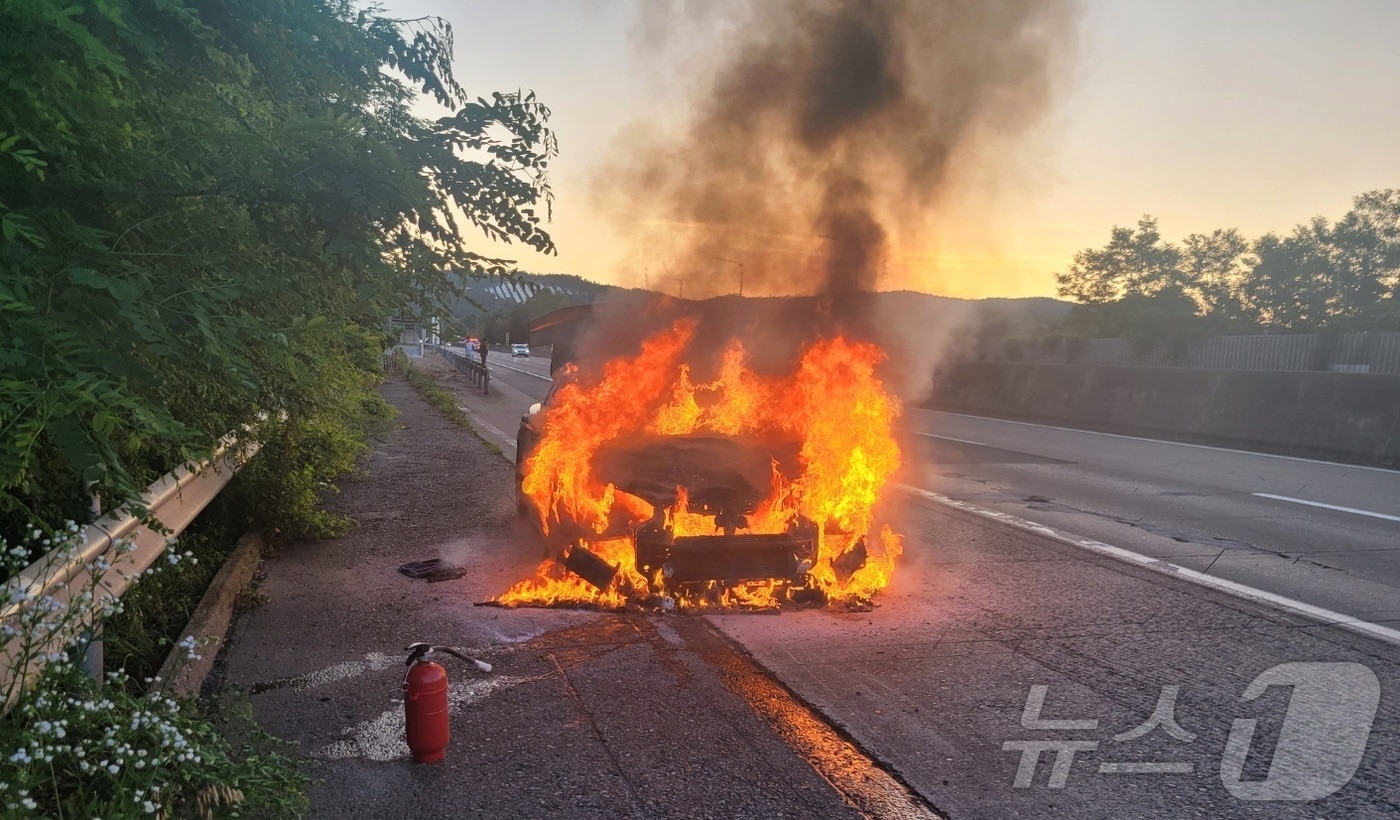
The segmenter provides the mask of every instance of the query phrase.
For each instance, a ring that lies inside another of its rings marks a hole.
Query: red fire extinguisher
[[[406,739],[415,761],[421,763],[434,763],[443,758],[450,739],[448,680],[445,668],[439,664],[425,659],[430,653],[441,652],[455,656],[471,664],[481,671],[490,672],[492,668],[490,664],[465,655],[449,647],[435,646],[419,642],[406,647],[410,654],[406,662],[409,667],[403,682],[405,705]]]

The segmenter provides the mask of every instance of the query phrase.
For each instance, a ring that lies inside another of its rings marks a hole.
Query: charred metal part
[[[685,488],[691,511],[720,516],[717,526],[743,528],[738,518],[753,512],[771,490],[775,463],[785,475],[797,474],[798,441],[696,434],[684,436],[638,435],[604,443],[593,456],[592,466],[594,477],[659,507],[672,508],[678,497],[678,488]]]
[[[787,600],[794,605],[820,607],[827,603],[827,596],[821,589],[813,587],[802,587],[791,589]]]
[[[669,586],[714,582],[736,584],[751,581],[774,580],[797,582],[804,580],[803,561],[809,561],[815,550],[815,539],[792,533],[701,536],[673,536],[667,531],[645,529],[638,532],[636,540],[637,565],[647,576],[659,568]]]
[[[563,561],[565,567],[599,589],[606,591],[613,585],[617,575],[617,569],[580,544],[574,544],[565,555]]]
[[[868,557],[865,538],[861,537],[843,554],[832,562],[833,569],[837,576],[843,584],[858,570],[864,565]]]
[[[738,529],[744,529],[748,527],[747,517],[743,512],[727,507],[718,510],[715,515],[716,526],[720,527],[726,535],[734,535]]]

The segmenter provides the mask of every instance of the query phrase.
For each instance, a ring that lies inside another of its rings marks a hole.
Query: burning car
[[[875,508],[901,457],[891,429],[899,408],[874,373],[883,354],[874,345],[837,336],[810,344],[789,374],[761,375],[750,368],[741,342],[730,341],[711,380],[693,383],[690,358],[695,322],[683,320],[643,341],[639,354],[609,359],[598,373],[586,378],[572,364],[560,368],[549,397],[523,417],[517,439],[517,505],[555,552],[536,572],[497,599],[501,604],[681,607],[775,607],[786,603],[868,605],[875,591],[887,584],[902,541],[888,526],[875,526]]]

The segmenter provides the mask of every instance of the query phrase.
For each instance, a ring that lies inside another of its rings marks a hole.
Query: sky
[[[890,262],[880,286],[965,298],[1054,296],[1054,277],[1080,249],[1104,245],[1114,225],[1133,225],[1144,213],[1156,216],[1166,240],[1233,226],[1251,237],[1286,230],[1317,215],[1338,219],[1357,193],[1400,185],[1400,1],[1388,0],[1082,0],[1045,115],[1005,149],[970,159],[953,173],[921,247],[903,249]],[[725,43],[724,28],[701,21],[660,41],[641,35],[639,8],[648,0],[379,0],[393,17],[442,16],[455,26],[455,75],[471,95],[486,95],[495,90],[532,89],[550,109],[561,152],[550,170],[555,199],[550,231],[560,252],[546,258],[520,246],[482,245],[474,250],[517,259],[526,271],[570,273],[601,282],[676,291],[678,284],[650,267],[630,225],[606,203],[628,193],[609,190],[608,170],[625,161],[630,136],[681,128]]]

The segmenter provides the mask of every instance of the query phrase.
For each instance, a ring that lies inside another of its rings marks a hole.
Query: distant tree
[[[1396,298],[1400,298],[1400,190],[1378,190],[1356,196],[1351,210],[1334,224],[1319,216],[1285,236],[1270,233],[1255,242],[1256,265],[1241,284],[1241,297],[1261,324],[1294,330],[1337,330],[1400,329]]]
[[[1305,225],[1299,225],[1287,236],[1269,233],[1255,241],[1253,249],[1257,262],[1241,288],[1242,298],[1259,324],[1282,329],[1307,330],[1328,326],[1335,298],[1332,276],[1331,231],[1325,218],[1317,217]]]
[[[1067,272],[1056,275],[1060,293],[1082,303],[1066,317],[1066,328],[1079,333],[1130,335],[1135,329],[1175,327],[1178,331],[1221,333],[1262,327],[1293,331],[1332,330],[1400,330],[1400,190],[1388,189],[1363,193],[1354,199],[1352,209],[1334,224],[1319,216],[1285,234],[1269,233],[1250,243],[1235,228],[1188,235],[1179,248],[1162,240],[1154,217],[1144,215],[1135,229],[1113,227],[1108,245],[1078,252]],[[1195,306],[1194,318],[1183,311],[1183,298]]]
[[[1061,328],[1070,334],[1086,337],[1122,337],[1144,342],[1150,342],[1171,337],[1205,333],[1208,327],[1201,321],[1196,302],[1179,289],[1171,288],[1152,295],[1131,294],[1112,302],[1075,305],[1062,321]]]
[[[1168,290],[1184,291],[1187,284],[1180,268],[1182,256],[1178,248],[1162,241],[1156,219],[1148,214],[1139,219],[1136,229],[1114,226],[1108,244],[1100,249],[1086,249],[1077,253],[1067,272],[1056,275],[1060,295],[1070,297],[1082,303],[1107,303],[1131,295],[1153,295]]]
[[[1400,190],[1390,189],[1364,193],[1354,199],[1352,209],[1336,223],[1331,232],[1336,288],[1335,312],[1359,327],[1374,326],[1379,319],[1381,324],[1400,329],[1393,321],[1400,298]]]
[[[1250,274],[1256,261],[1250,253],[1250,244],[1237,229],[1218,229],[1209,234],[1192,233],[1183,240],[1181,266],[1183,279],[1187,284],[1184,291],[1196,302],[1202,314],[1221,319],[1236,320],[1246,316],[1246,307],[1239,302],[1244,281]]]
[[[507,317],[506,330],[506,335],[501,338],[508,338],[511,343],[528,343],[529,329],[531,318],[528,307],[521,305],[510,311]]]

